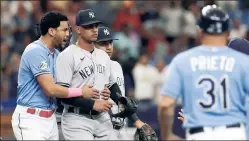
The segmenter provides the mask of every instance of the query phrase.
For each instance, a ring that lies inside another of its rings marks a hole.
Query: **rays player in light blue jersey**
[[[231,40],[228,45],[228,47],[232,48],[233,49],[246,54],[249,55],[249,41],[245,39],[241,38],[236,38],[232,40]],[[247,117],[247,123],[246,130],[247,136],[247,140],[249,140],[249,95],[246,100]]]
[[[54,112],[56,108],[56,103],[54,97],[66,98],[83,96],[84,97],[92,97],[94,89],[89,87],[79,88],[66,88],[59,85],[55,84],[56,80],[55,69],[55,64],[59,51],[54,48],[64,46],[69,35],[68,21],[67,17],[59,13],[55,12],[48,12],[41,18],[40,25],[41,35],[39,39],[29,44],[25,49],[22,55],[19,69],[18,78],[18,84],[17,105],[12,117],[12,126],[15,136],[17,140],[58,140],[58,130],[57,126],[56,119]]]
[[[162,97],[159,103],[159,120],[162,128],[161,131],[163,136],[162,139],[169,139],[171,135],[173,109],[176,99],[181,97],[183,102],[184,116],[184,121],[183,126],[186,130],[186,139],[191,140],[246,140],[246,133],[245,129],[246,117],[245,99],[249,92],[249,76],[248,72],[249,68],[249,60],[248,56],[227,47],[227,41],[229,34],[229,15],[214,5],[207,5],[201,11],[201,15],[198,21],[198,24],[200,32],[199,36],[201,40],[201,45],[177,55],[172,61],[165,79],[165,83],[161,91]]]

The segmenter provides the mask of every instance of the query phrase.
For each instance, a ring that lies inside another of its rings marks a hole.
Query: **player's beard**
[[[62,50],[64,47],[63,40],[62,39],[58,37],[54,37],[54,47],[59,50]]]

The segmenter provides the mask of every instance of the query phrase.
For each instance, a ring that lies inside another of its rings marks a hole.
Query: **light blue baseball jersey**
[[[247,140],[249,140],[249,95],[246,101],[247,117],[247,123],[246,130],[247,136]]]
[[[50,50],[44,45],[42,41],[38,40],[29,44],[25,49],[22,55],[20,64],[19,68],[18,81],[18,87],[17,104],[19,105],[39,108],[53,110],[56,108],[56,103],[54,98],[46,96],[39,84],[36,78],[38,76],[44,74],[52,74],[55,82],[56,82],[55,67],[56,59],[60,51],[56,50],[54,52],[50,52]]]
[[[175,99],[182,97],[184,110],[185,120],[182,127],[188,128],[191,127],[208,126],[212,127],[246,122],[246,116],[245,99],[247,94],[249,94],[249,57],[241,53],[226,47],[210,47],[200,46],[181,53],[174,58],[171,63],[168,71],[164,86],[163,87],[161,93]]]

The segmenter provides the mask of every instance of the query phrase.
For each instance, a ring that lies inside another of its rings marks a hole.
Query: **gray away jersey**
[[[123,71],[121,66],[118,62],[114,61],[111,60],[111,72],[110,83],[112,83],[108,85],[110,86],[116,82],[118,85],[121,91],[122,96],[125,96],[125,87],[124,80]],[[113,103],[112,111],[113,113],[117,113],[118,112],[118,108],[116,104],[113,100],[109,99],[109,101]]]
[[[104,87],[111,83],[109,82],[110,78],[110,63],[111,61],[108,55],[103,51],[96,48],[93,49],[95,50],[91,53],[73,44],[72,44],[62,52],[59,55],[57,59],[56,66],[57,84],[68,87],[76,88],[80,88],[84,86],[85,85],[93,85],[96,89],[100,90],[100,91],[104,89]]]

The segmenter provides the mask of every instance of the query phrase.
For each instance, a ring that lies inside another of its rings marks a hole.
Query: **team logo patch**
[[[94,18],[95,16],[93,12],[89,12],[89,16],[90,18]]]
[[[48,65],[46,61],[42,61],[39,66],[39,69],[44,70],[46,70],[48,67]]]
[[[104,29],[104,33],[105,35],[109,35],[110,34],[108,29]]]

